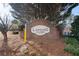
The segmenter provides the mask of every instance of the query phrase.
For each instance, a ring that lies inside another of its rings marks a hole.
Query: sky
[[[10,11],[12,10],[11,6],[8,4],[4,4],[0,3],[0,15],[3,19],[4,16],[8,16],[9,18],[13,19],[12,15]]]
[[[79,6],[78,6],[74,8],[73,7],[72,14],[77,15],[79,15]]]

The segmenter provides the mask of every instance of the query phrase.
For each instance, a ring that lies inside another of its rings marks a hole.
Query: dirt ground
[[[11,31],[10,31],[7,33],[8,37],[8,45],[12,48],[14,48],[20,45],[21,44],[23,44],[23,42],[24,41],[20,40],[20,38],[19,34],[13,35]],[[0,33],[0,47],[1,47],[3,40],[3,36],[1,32]]]
[[[36,44],[37,41],[38,45],[35,45],[33,46],[35,47],[39,50],[41,48],[42,49],[42,53],[48,53],[48,55],[57,56],[67,56],[71,55],[71,54],[64,51],[65,44],[64,43],[63,39],[59,40],[53,40],[55,39],[51,40],[46,40],[45,42],[43,41],[45,43],[39,43],[38,40],[34,40],[36,41],[33,40],[30,42],[33,43],[31,42],[34,41],[33,44],[35,43]],[[8,45],[13,49],[17,48],[18,46],[23,45],[23,39],[21,39],[19,34],[17,35],[13,35],[12,32],[8,32]],[[3,40],[3,36],[0,32],[0,47],[1,47]],[[40,47],[40,48],[38,47],[39,45]],[[31,49],[33,49],[32,47]]]

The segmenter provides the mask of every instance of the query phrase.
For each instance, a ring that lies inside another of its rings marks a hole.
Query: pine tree
[[[75,36],[73,37],[79,41],[79,16],[76,16],[76,18],[72,24],[71,23],[72,27],[72,34]]]

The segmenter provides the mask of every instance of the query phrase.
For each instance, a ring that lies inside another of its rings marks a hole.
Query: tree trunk
[[[7,32],[4,32],[2,33],[4,38],[3,43],[2,47],[3,45],[3,47],[7,47],[8,43],[7,34]]]

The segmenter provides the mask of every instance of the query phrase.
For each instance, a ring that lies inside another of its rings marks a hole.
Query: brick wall
[[[51,40],[56,39],[57,41],[60,37],[60,34],[58,29],[57,28],[52,26],[48,20],[32,20],[32,21],[27,27],[27,39],[30,40],[41,41],[45,40],[43,41],[47,40]],[[39,36],[31,32],[31,27],[37,26],[38,25],[42,25],[46,26],[50,28],[50,32],[45,34],[46,35],[40,36]]]

